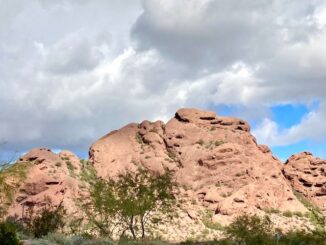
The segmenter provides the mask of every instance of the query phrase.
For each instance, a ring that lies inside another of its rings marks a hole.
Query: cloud
[[[189,0],[176,1],[170,0],[157,0],[153,1],[143,0],[144,12],[138,19],[133,29],[133,37],[137,39],[139,49],[157,48],[168,58],[182,62],[198,69],[211,69],[218,70],[237,62],[243,61],[249,64],[260,63],[262,59],[268,59],[281,47],[286,43],[293,43],[303,41],[316,30],[316,23],[312,16],[318,6],[317,1],[300,1],[294,4],[289,1],[251,1],[243,0],[219,1],[207,0],[203,1]]]
[[[58,74],[65,75],[73,73],[92,70],[94,68],[95,68],[104,57],[103,51],[109,49],[110,41],[110,34],[105,33],[101,33],[101,35],[91,39],[87,37],[87,35],[78,32],[76,33],[72,33],[64,37],[52,46],[48,47],[41,43],[35,43],[41,56],[43,69],[53,73]]]
[[[264,119],[258,127],[254,129],[253,134],[259,139],[260,143],[267,144],[271,146],[284,146],[303,141],[307,139],[314,142],[321,142],[325,140],[326,131],[326,127],[325,123],[326,119],[326,106],[325,102],[319,106],[321,107],[311,111],[302,117],[301,121],[297,124],[285,129],[280,129],[277,122],[271,120],[267,118]]]
[[[286,103],[308,103],[318,98],[323,106],[325,102],[326,56],[325,14],[326,4],[322,1],[282,1],[278,0],[270,1],[175,0],[127,1],[109,0],[84,1],[64,0],[56,1],[32,0],[26,5],[13,0],[0,0],[6,10],[0,10],[0,30],[0,91],[4,91],[0,97],[0,139],[7,140],[6,150],[26,150],[32,147],[43,145],[55,148],[68,148],[74,150],[86,150],[90,143],[109,131],[132,121],[147,119],[169,118],[180,107],[187,106],[204,108],[215,108],[223,104],[238,109],[237,114],[247,119],[266,118],[255,131],[259,141],[274,144],[290,144],[304,138],[326,137],[326,129],[319,121],[325,119],[326,107],[322,106],[305,117],[300,124],[284,131],[278,128],[277,123],[268,118],[271,105]],[[307,131],[309,124],[314,126]]]

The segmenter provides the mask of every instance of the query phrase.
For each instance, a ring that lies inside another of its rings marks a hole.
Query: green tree
[[[99,179],[90,191],[90,201],[87,205],[87,211],[88,215],[99,229],[101,233],[105,233],[111,236],[114,229],[117,227],[123,236],[128,229],[134,239],[145,237],[147,226],[149,222],[159,222],[154,213],[166,214],[171,212],[174,200],[173,191],[174,183],[172,180],[172,175],[170,171],[166,171],[162,176],[153,175],[150,171],[143,169],[139,169],[135,172],[127,172],[119,175],[114,179],[105,180]]]
[[[115,185],[114,181],[110,180],[106,181],[107,180],[100,179],[94,180],[93,177],[90,192],[90,198],[85,203],[85,200],[80,200],[82,203],[82,208],[91,224],[94,225],[96,230],[103,236],[107,236],[111,237],[114,232],[121,227],[118,217],[117,209],[118,203],[116,199],[115,192]]]

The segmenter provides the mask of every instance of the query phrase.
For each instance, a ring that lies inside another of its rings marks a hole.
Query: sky
[[[239,117],[248,121],[259,143],[271,146],[274,154],[284,161],[292,154],[307,150],[326,159],[326,1],[320,0],[120,0],[0,0],[0,143],[0,156],[5,159],[17,152],[21,154],[34,147],[44,146],[54,149],[70,149],[84,158],[90,145],[101,136],[130,122],[140,122],[145,119],[154,120],[160,119],[165,121],[172,117],[177,109],[183,107],[193,107],[216,111],[218,115]]]

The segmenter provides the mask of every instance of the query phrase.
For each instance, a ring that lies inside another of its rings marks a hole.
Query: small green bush
[[[138,131],[135,135],[135,138],[137,142],[141,145],[144,145],[145,144],[143,138],[139,132]]]
[[[224,226],[217,222],[213,222],[212,220],[213,212],[211,211],[206,211],[208,212],[204,213],[202,220],[202,222],[205,226],[206,228],[214,230],[223,230],[224,228]]]
[[[271,235],[272,229],[272,223],[268,216],[261,218],[256,215],[250,216],[245,214],[236,218],[234,222],[233,222],[226,228],[226,232],[229,240],[233,241],[237,244],[263,244],[265,245],[274,244],[274,240],[272,234]]]
[[[201,139],[197,141],[196,144],[203,145],[204,143],[203,139]]]
[[[262,210],[266,213],[271,214],[278,214],[282,212],[278,209],[274,208],[265,208]]]
[[[0,224],[0,244],[3,245],[18,245],[22,244],[19,240],[17,236],[16,229],[12,224],[4,222],[3,222],[1,223]]]
[[[293,215],[294,214],[290,211],[285,211],[284,213],[283,211],[283,216],[288,217],[292,217]]]
[[[16,229],[17,235],[20,240],[27,240],[34,237],[30,230],[26,227],[22,221],[17,220],[17,217],[10,216],[8,217],[7,217],[5,222],[10,225],[14,227]]]
[[[39,238],[48,234],[56,231],[64,226],[64,222],[63,219],[65,214],[65,210],[62,205],[60,205],[56,208],[51,208],[47,206],[43,208],[37,216],[31,216],[29,219],[28,226],[36,238]]]

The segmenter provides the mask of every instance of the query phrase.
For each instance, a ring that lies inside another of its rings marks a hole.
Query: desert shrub
[[[67,226],[68,230],[69,230],[69,234],[79,235],[84,234],[84,229],[83,224],[84,218],[72,218],[69,222]]]
[[[145,143],[142,136],[138,131],[135,135],[135,138],[137,142],[141,145],[144,145]]]
[[[281,235],[279,239],[278,244],[283,245],[325,245],[326,243],[326,236],[320,233],[313,231],[314,232],[298,231],[291,231],[287,233],[282,235]]]
[[[262,218],[256,215],[250,216],[246,214],[236,218],[225,230],[226,230],[227,237],[229,240],[239,244],[262,244],[266,245],[270,244],[274,244],[274,241],[272,233],[272,223],[270,219],[266,216]]]
[[[0,222],[0,244],[3,245],[18,245],[22,244],[19,240],[17,236],[16,230],[15,226],[11,224],[6,222],[2,222],[1,224]]]
[[[64,226],[64,220],[65,210],[61,204],[57,207],[52,207],[49,205],[47,205],[35,215],[31,210],[29,217],[28,218],[27,225],[30,230],[34,235],[35,237],[39,238],[48,234],[56,231]]]
[[[274,208],[265,208],[262,210],[266,213],[271,214],[278,214],[282,212],[278,209]]]
[[[203,145],[205,143],[203,139],[199,139],[201,140],[198,140],[195,144]]]
[[[216,230],[223,230],[224,228],[225,227],[221,225],[221,224],[217,222],[213,222],[212,220],[213,212],[209,210],[210,211],[206,211],[203,215],[202,219],[202,223],[204,224],[206,228]]]
[[[323,232],[326,233],[325,226],[326,228],[326,222],[325,217],[319,207],[314,204],[311,202],[300,193],[296,191],[293,191],[298,200],[309,210],[308,217],[315,226],[318,231],[319,229],[319,232]]]
[[[304,235],[303,238],[307,238],[307,241],[311,242],[306,244],[326,244],[326,217],[318,207],[307,199],[300,193],[294,191],[294,193],[298,200],[309,210],[308,217],[310,220],[315,226],[315,230],[314,230],[310,233]]]
[[[288,217],[292,217],[293,215],[294,214],[290,211],[284,211],[283,214],[283,216]]]
[[[80,161],[81,165],[81,172],[79,176],[80,180],[84,181],[90,184],[94,184],[95,183],[97,179],[97,175],[96,171],[94,167],[89,161],[85,160],[82,160]]]
[[[17,219],[17,217],[12,216],[8,216],[10,217],[7,217],[5,222],[8,224],[9,224],[15,228],[17,233],[18,238],[21,240],[27,240],[34,237],[30,230],[26,227],[22,221],[22,220]]]

